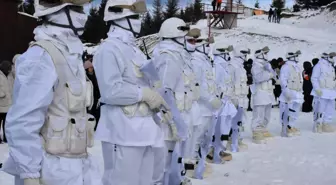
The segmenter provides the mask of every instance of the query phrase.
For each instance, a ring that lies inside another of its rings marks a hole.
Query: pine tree
[[[154,7],[153,16],[153,25],[152,23],[153,32],[156,33],[158,32],[160,28],[162,23],[163,23],[163,19],[162,8],[161,1],[159,0],[154,0],[153,3],[153,9]]]
[[[178,13],[179,8],[178,7],[178,0],[168,0],[166,6],[165,12],[163,13],[164,15],[164,19],[167,19],[172,17],[176,17]]]
[[[193,22],[195,23],[199,20],[205,18],[205,15],[202,8],[201,0],[195,0],[195,2],[193,6]]]
[[[282,0],[274,0],[272,6],[273,4],[273,8],[274,6],[275,8],[280,10],[284,8],[285,4],[286,3]]]
[[[94,43],[98,43],[102,40],[100,39],[104,39],[107,37],[107,33],[109,29],[108,25],[105,23],[104,18],[104,11],[107,1],[108,0],[103,0],[101,3],[99,8],[98,9],[94,8],[91,8],[89,18],[88,16],[88,20],[86,23],[84,32],[81,38],[84,42]]]
[[[242,0],[236,0],[236,3],[239,5],[243,4]]]
[[[191,22],[193,21],[194,7],[192,4],[188,6],[187,6],[184,12],[184,16],[181,18],[186,22]]]
[[[143,36],[144,36],[148,35],[153,34],[152,23],[153,25],[152,20],[152,18],[150,13],[148,12],[147,12],[142,22],[141,31],[140,35]]]
[[[255,8],[259,9],[260,8],[259,1],[260,0],[256,0],[255,4]]]
[[[182,8],[181,7],[180,12],[178,16],[179,18],[183,19],[184,15],[185,17],[184,9]]]

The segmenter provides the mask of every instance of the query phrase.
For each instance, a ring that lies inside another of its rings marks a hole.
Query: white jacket
[[[7,113],[12,103],[12,82],[10,74],[7,77],[1,70],[0,72],[0,113]]]
[[[199,95],[200,97],[198,101],[200,106],[200,114],[203,116],[212,116],[214,111],[210,103],[210,101],[218,95],[218,88],[215,80],[216,80],[215,68],[214,64],[212,64],[209,57],[204,54],[199,52],[195,52],[193,55],[192,63],[194,67],[194,69],[196,76],[197,82],[199,82]]]
[[[274,87],[273,87],[272,83],[272,79],[275,73],[271,68],[271,70],[267,70],[265,69],[266,65],[269,65],[268,69],[269,68],[271,67],[270,64],[259,59],[254,59],[253,64],[251,72],[252,72],[253,84],[251,87],[253,105],[265,105],[272,104],[275,100],[275,98],[273,92]]]
[[[246,71],[243,64],[244,60],[243,59],[238,57],[234,57],[230,62],[231,66],[233,66],[233,75],[234,93],[233,98],[234,104],[240,107],[247,108],[248,108],[248,100],[247,96],[249,91],[249,88],[247,84],[247,76]]]
[[[182,118],[187,125],[190,130],[193,125],[195,119],[195,115],[199,115],[198,105],[196,100],[194,98],[193,89],[197,83],[196,79],[191,62],[191,56],[182,46],[171,40],[163,40],[156,46],[153,52],[156,67],[159,73],[163,88],[173,92],[175,96],[175,100],[177,107],[181,113]],[[169,129],[167,124],[163,125],[165,134],[165,139],[170,141],[171,137],[170,127]]]
[[[316,90],[321,90],[322,94],[321,98],[327,99],[331,99],[331,100],[336,98],[336,84],[335,73],[335,69],[332,64],[324,59],[321,58],[318,63],[314,66],[312,75],[311,79],[313,87],[313,89],[311,93],[312,96],[318,97],[317,93],[316,95]]]
[[[108,37],[99,47],[93,59],[93,63],[101,96],[100,101],[106,105],[101,106],[101,115],[96,133],[96,139],[103,141],[125,146],[151,146],[156,145],[162,140],[163,145],[162,135],[160,131],[160,127],[155,123],[152,117],[153,113],[149,108],[146,103],[142,102],[142,88],[149,87],[149,83],[144,77],[138,68],[146,62],[146,57],[142,52],[135,44],[135,39],[132,33],[117,27],[111,26]]]
[[[288,103],[292,102],[301,103],[303,102],[303,90],[302,92],[303,85],[302,72],[301,72],[297,63],[293,61],[288,61],[281,67],[280,76],[280,83],[282,91],[282,92],[279,98],[279,101]],[[285,93],[289,94],[286,96],[290,96],[290,100],[286,99]]]
[[[233,67],[224,59],[220,56],[215,56],[214,59],[215,70],[216,76],[216,81],[220,95],[223,94],[223,99],[232,99],[233,94],[234,90],[233,79]]]

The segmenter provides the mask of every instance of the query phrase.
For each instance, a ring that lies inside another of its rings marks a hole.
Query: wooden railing
[[[238,13],[242,13],[243,15],[244,11],[244,5],[233,3],[222,2],[221,7],[221,11],[233,12]],[[205,11],[213,11],[213,6],[211,4],[205,3],[201,3],[202,5],[202,10]],[[217,6],[216,7],[217,9]]]

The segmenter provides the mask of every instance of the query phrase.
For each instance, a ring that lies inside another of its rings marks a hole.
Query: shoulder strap
[[[64,56],[59,50],[52,42],[44,40],[40,40],[42,41],[38,41],[31,44],[30,47],[37,46],[39,46],[47,51],[51,57],[55,67],[57,75],[62,74],[59,68],[59,65],[56,64],[61,64],[66,63],[66,60]]]

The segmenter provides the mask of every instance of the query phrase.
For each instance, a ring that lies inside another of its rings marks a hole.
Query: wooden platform
[[[241,13],[228,11],[222,10],[218,10],[220,11],[205,11],[206,14],[210,14],[213,18],[213,20],[211,21],[209,26],[212,27],[217,27],[223,29],[230,29],[236,27],[237,27],[237,22],[238,14],[243,14]]]

